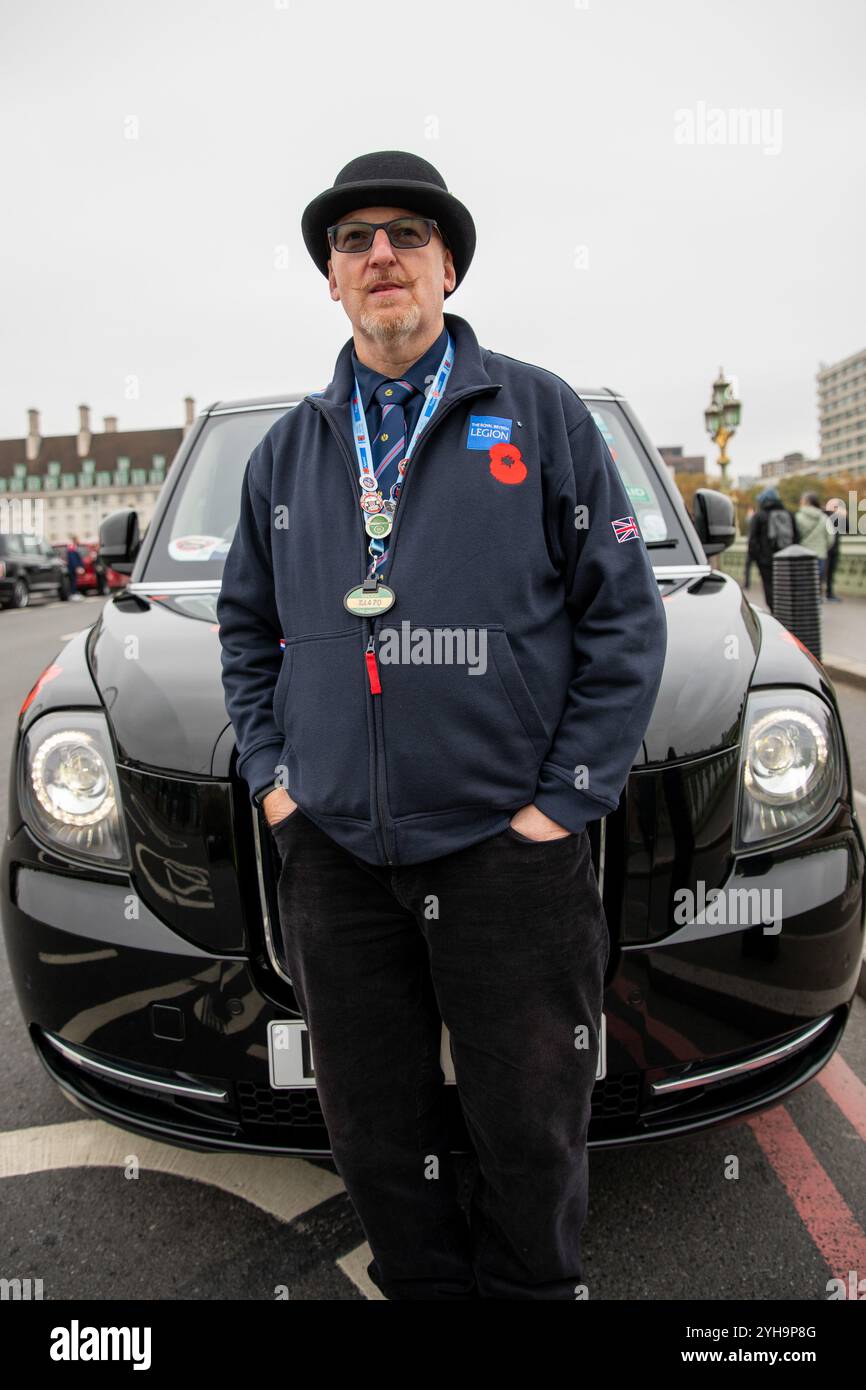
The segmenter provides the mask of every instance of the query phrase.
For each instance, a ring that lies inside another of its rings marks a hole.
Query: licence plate
[[[305,1023],[299,1020],[275,1020],[268,1023],[268,1048],[270,1084],[273,1089],[312,1087],[316,1085],[311,1041]],[[443,1023],[441,1032],[440,1060],[446,1084],[456,1084],[448,1031]],[[602,1012],[599,1039],[599,1050],[596,1080],[606,1077],[606,1017]]]

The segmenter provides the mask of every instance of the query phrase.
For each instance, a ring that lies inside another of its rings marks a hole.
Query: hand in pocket
[[[529,840],[536,842],[566,838],[573,833],[550,818],[532,803],[517,810],[510,824],[511,830]]]
[[[297,804],[284,788],[276,788],[262,800],[262,806],[268,826],[273,828],[286,819],[297,810]]]

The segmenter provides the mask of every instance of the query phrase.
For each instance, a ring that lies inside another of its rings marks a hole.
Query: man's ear
[[[337,284],[335,275],[333,269],[330,257],[327,263],[328,271],[328,277],[330,297],[336,302],[340,302],[341,296]]]
[[[455,288],[457,280],[456,271],[454,265],[452,253],[449,247],[443,246],[444,289],[449,291]]]

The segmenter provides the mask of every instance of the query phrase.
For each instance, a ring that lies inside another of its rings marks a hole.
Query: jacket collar
[[[401,374],[401,379],[413,385],[420,396],[422,405],[426,389],[426,378],[434,376],[445,351],[447,340],[447,330],[444,326],[439,336],[426,352],[422,355]],[[362,403],[365,413],[370,410],[376,388],[390,378],[361,362],[353,348],[352,359],[352,366],[358,381]]]
[[[482,389],[499,390],[501,384],[492,380],[483,365],[481,350],[473,330],[468,322],[459,316],[444,311],[444,324],[450,331],[454,345],[454,364],[448,381],[443,399],[465,389]],[[338,355],[332,380],[323,391],[308,393],[304,400],[312,399],[330,406],[340,406],[348,403],[353,389],[354,374],[352,360],[354,341],[350,336]]]

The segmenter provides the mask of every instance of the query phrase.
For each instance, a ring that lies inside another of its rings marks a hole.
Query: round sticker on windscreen
[[[169,541],[168,550],[170,557],[176,560],[185,561],[207,560],[213,557],[215,551],[219,549],[224,543],[223,537],[204,535],[189,535],[175,538]]]
[[[667,530],[663,517],[658,511],[640,509],[638,515],[639,526],[644,539],[647,541],[667,539]]]

